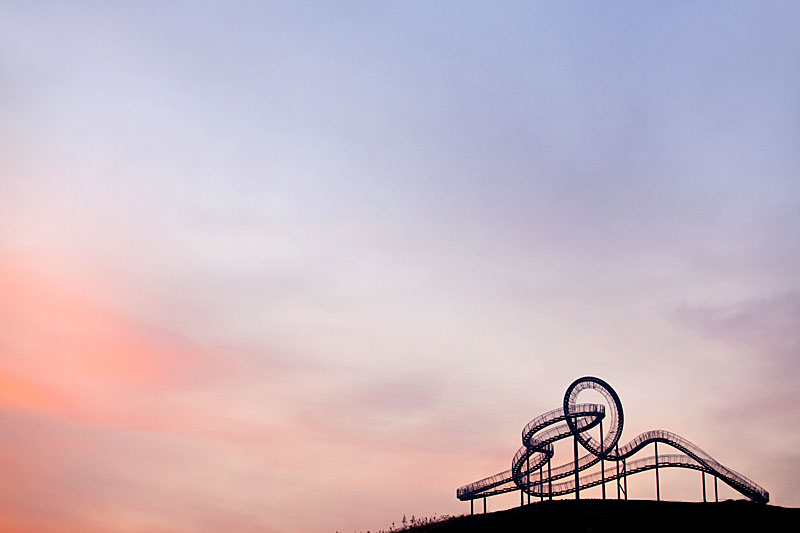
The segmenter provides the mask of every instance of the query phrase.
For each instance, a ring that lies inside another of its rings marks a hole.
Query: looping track
[[[565,393],[563,407],[545,413],[530,421],[522,430],[522,446],[512,458],[511,469],[457,488],[457,499],[464,501],[519,490],[534,496],[547,497],[576,493],[576,478],[580,490],[647,470],[668,467],[699,470],[715,476],[751,500],[762,503],[769,502],[769,493],[750,479],[721,464],[700,448],[679,435],[663,430],[646,431],[624,445],[619,445],[624,419],[621,402],[615,391],[604,381],[595,377],[583,377],[572,383]],[[606,473],[597,472],[576,476],[575,462],[570,462],[551,468],[548,463],[554,454],[553,442],[573,437],[587,453],[577,458],[577,472],[583,472],[603,460],[616,463],[616,468]],[[634,455],[648,445],[661,442],[683,453],[660,455],[632,459]],[[603,396],[609,406],[589,403],[576,403],[580,391],[593,389]],[[590,435],[588,431],[599,426],[602,441]]]

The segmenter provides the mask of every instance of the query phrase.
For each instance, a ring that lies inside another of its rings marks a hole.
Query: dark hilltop
[[[729,500],[717,503],[678,502],[639,500],[555,500],[490,513],[461,516],[434,523],[408,528],[404,530],[413,533],[457,533],[502,532],[517,533],[530,531],[560,533],[567,532],[635,532],[672,531],[676,532],[693,531],[795,531],[800,521],[800,509],[760,504],[742,500]]]

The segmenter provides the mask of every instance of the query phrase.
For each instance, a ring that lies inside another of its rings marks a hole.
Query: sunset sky
[[[769,490],[773,504],[800,507],[800,42],[798,2],[146,2],[3,2],[0,10],[0,530],[47,532],[332,532],[387,528],[401,518],[470,512],[455,496],[456,487],[509,468],[525,422],[560,405],[566,387],[579,376],[598,375],[618,390],[625,408],[624,442],[651,428],[677,432]],[[662,497],[700,500],[700,477],[694,470],[662,474]],[[651,475],[632,482],[632,497],[654,498]],[[490,509],[514,505],[515,495],[490,501]]]

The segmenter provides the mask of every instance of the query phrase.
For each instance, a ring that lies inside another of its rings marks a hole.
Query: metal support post
[[[552,487],[551,466],[551,459],[552,458],[548,457],[548,484],[549,500],[553,501],[552,500]]]
[[[702,482],[703,498],[703,502],[706,503],[707,501],[706,494],[705,471],[701,472],[702,476]]]
[[[655,452],[655,465],[656,481],[657,501],[660,501],[660,485],[659,480],[658,459],[658,455],[657,442],[654,442]]]
[[[470,500],[470,515],[473,515],[474,513],[474,500]]]
[[[521,487],[520,489],[520,505],[521,507],[524,506],[524,491]]]
[[[530,484],[530,457],[528,457],[527,462],[527,471],[528,491],[528,498],[527,496],[528,502],[526,503],[530,504],[531,503]]]
[[[627,473],[626,460],[623,460],[623,475],[624,487],[625,499],[627,502],[628,498],[628,494],[627,477]]]
[[[484,514],[486,514],[487,510],[487,500],[485,496],[484,496],[483,500]]]
[[[718,502],[718,492],[717,477],[715,474],[714,478],[714,482],[715,498],[715,502]]]
[[[540,502],[544,501],[543,484],[543,465],[544,467],[543,463],[540,467],[539,472],[539,480],[540,498]]]
[[[605,474],[604,467],[605,459],[603,455],[603,429],[602,418],[600,424],[600,452],[601,474],[602,498],[605,501],[606,495]]]
[[[574,472],[575,494],[575,499],[578,500],[580,499],[579,492],[579,480],[578,457],[578,443],[577,436],[574,436],[573,440],[574,456]]]
[[[619,460],[619,456],[618,445],[615,445],[615,455],[617,460],[615,461],[616,467],[616,474],[617,496],[617,500],[621,499],[620,498],[620,486],[621,480],[620,482]]]

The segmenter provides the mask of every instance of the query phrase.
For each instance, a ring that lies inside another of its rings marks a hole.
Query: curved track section
[[[464,501],[520,490],[534,496],[547,497],[569,494],[578,491],[640,472],[657,468],[684,468],[698,470],[715,476],[749,499],[761,503],[769,502],[769,493],[753,481],[718,462],[700,448],[682,437],[664,430],[653,430],[641,434],[624,445],[619,445],[624,419],[622,405],[617,393],[604,381],[595,377],[583,377],[572,383],[566,391],[562,407],[545,413],[530,421],[522,430],[522,446],[513,457],[510,469],[457,488],[457,499]],[[571,437],[575,439],[576,460],[553,467],[549,462],[554,454],[553,442]],[[633,459],[635,455],[648,445],[661,442],[683,453],[659,455]],[[578,397],[583,390],[594,390],[603,397],[607,405],[577,402]],[[601,461],[615,462],[606,474],[599,472],[580,474]],[[600,438],[593,437],[589,432],[599,426]],[[577,458],[578,443],[587,453]]]

